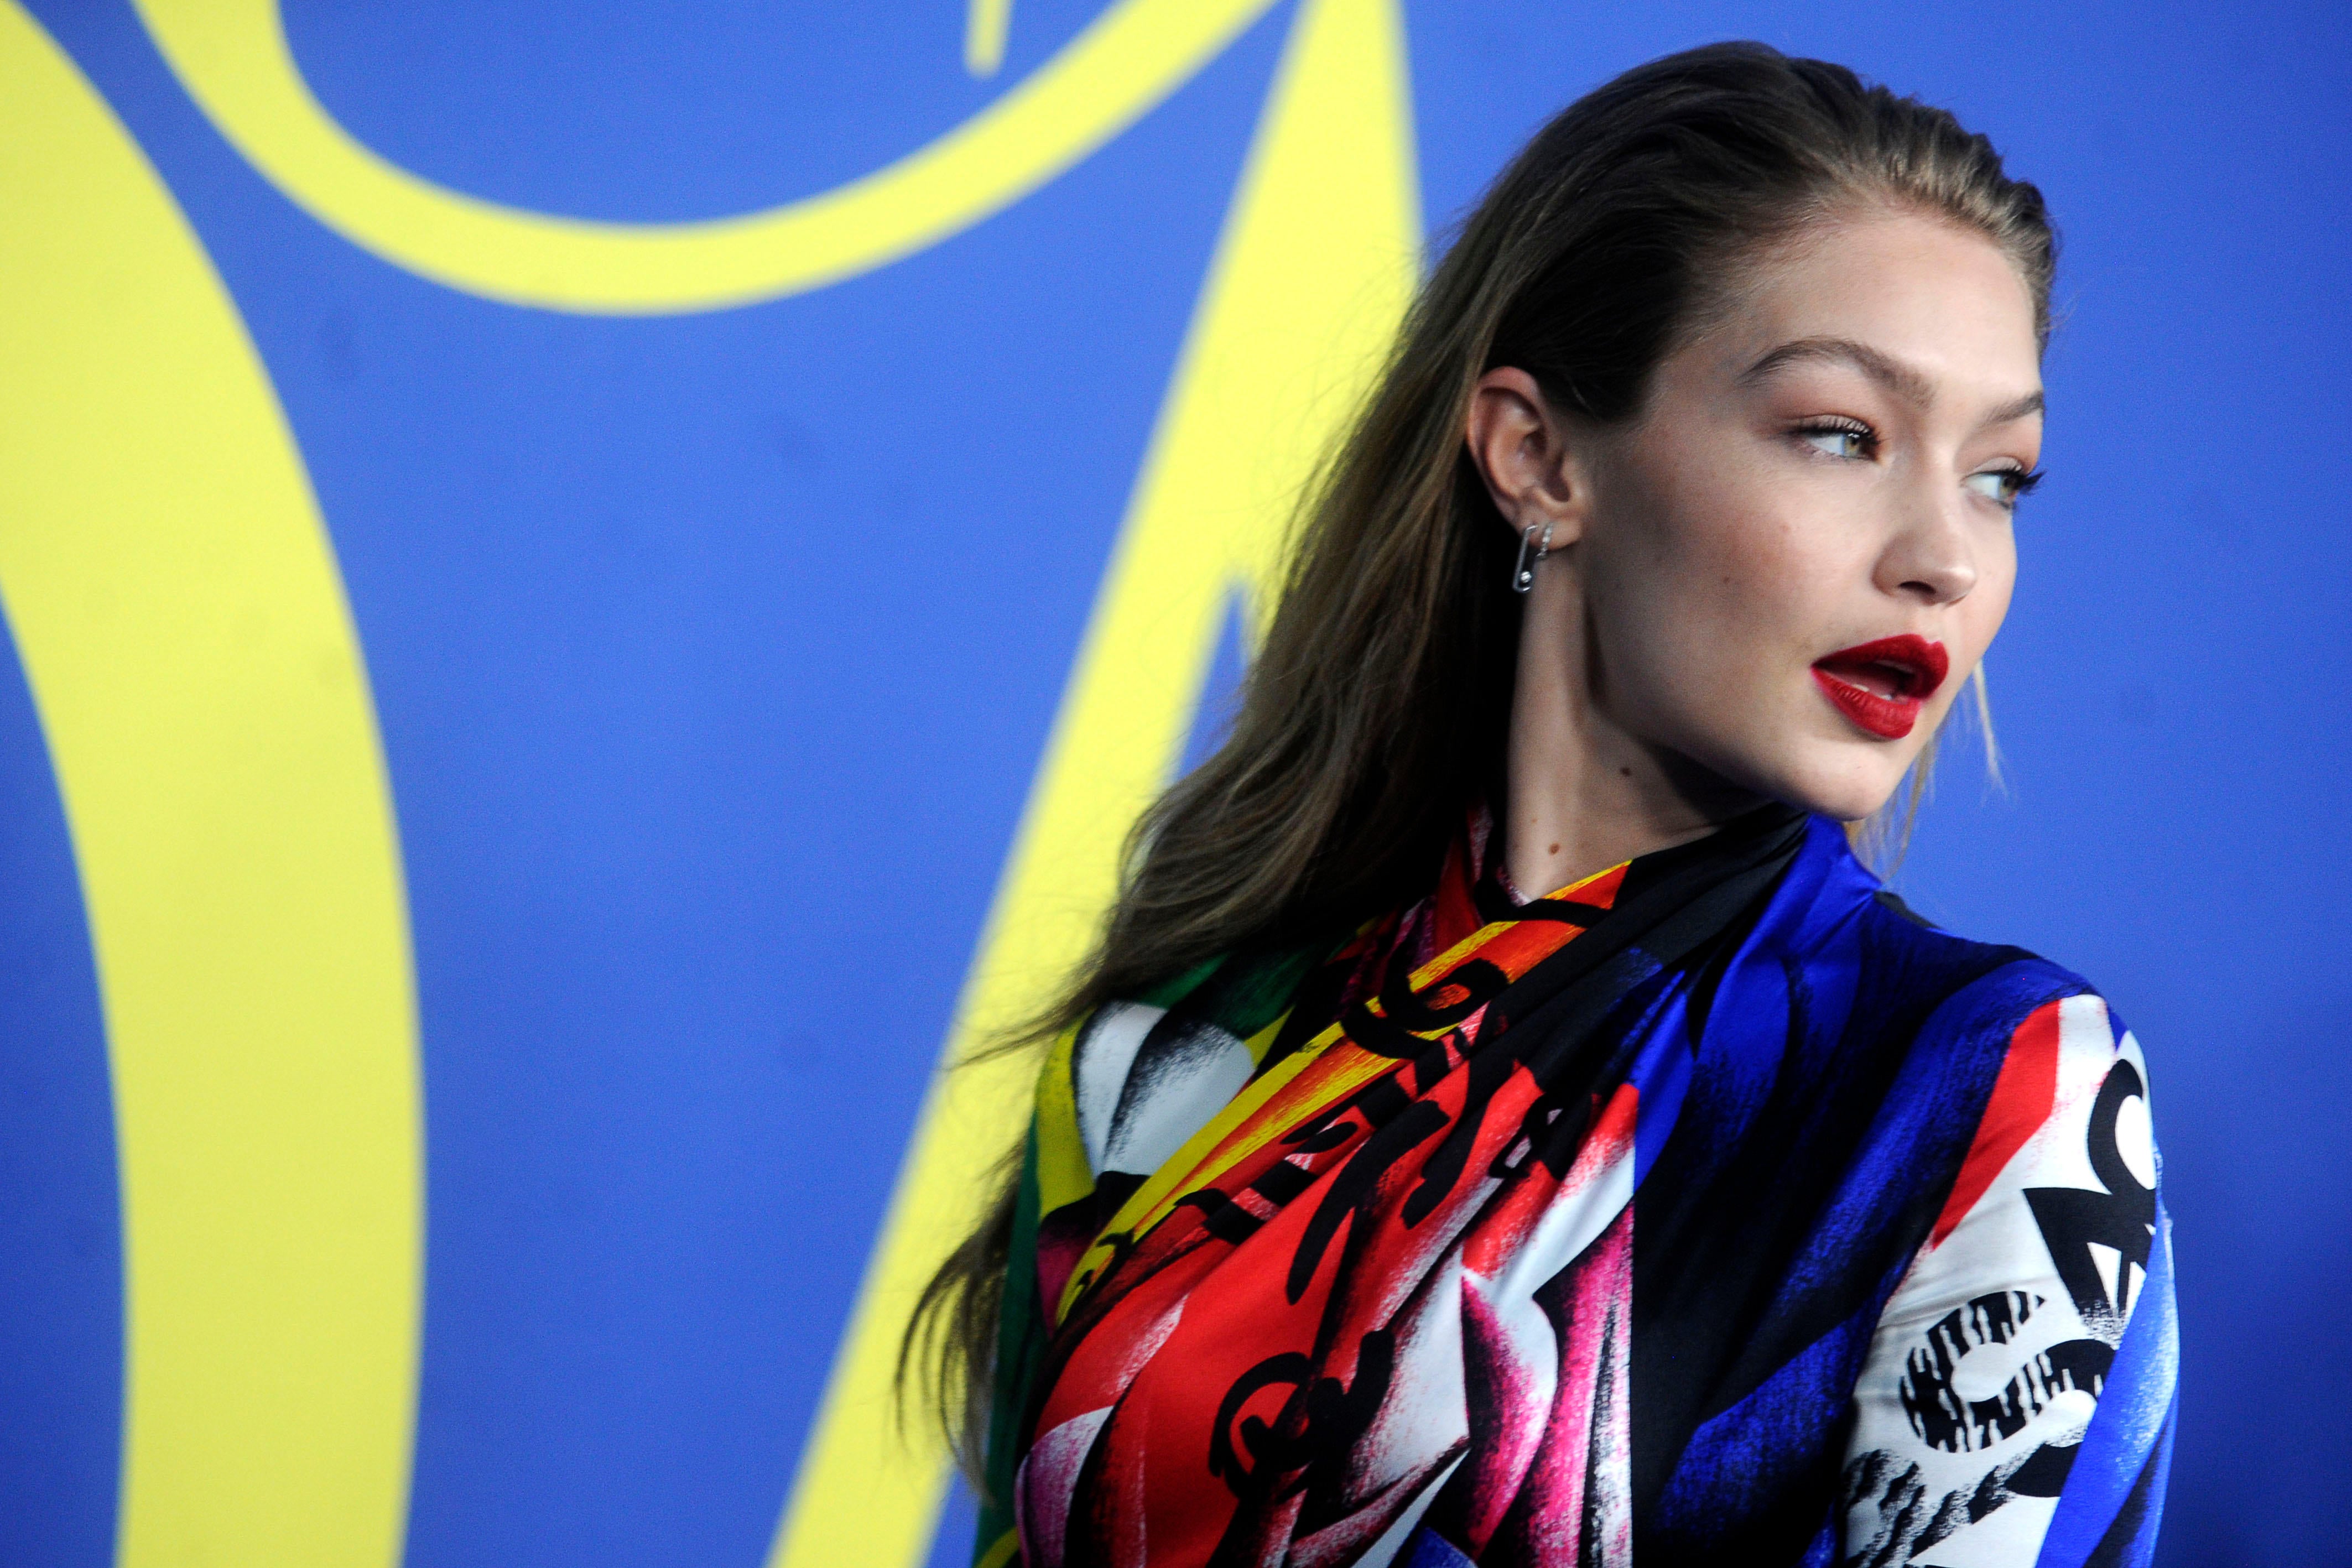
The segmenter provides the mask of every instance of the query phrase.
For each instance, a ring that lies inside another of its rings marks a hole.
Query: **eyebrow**
[[[1755,386],[1791,364],[1826,361],[1848,363],[1890,392],[1922,408],[1934,401],[1934,384],[1924,373],[1892,358],[1864,343],[1840,338],[1810,338],[1785,343],[1767,352],[1740,374],[1737,381],[1743,386]],[[1979,428],[2009,423],[2042,411],[2045,405],[2044,392],[2038,389],[1990,410]]]

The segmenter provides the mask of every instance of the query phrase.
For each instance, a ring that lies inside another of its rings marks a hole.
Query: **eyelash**
[[[1997,470],[2006,481],[2007,498],[2004,504],[2013,509],[2019,500],[2034,490],[2041,483],[2044,476],[2041,468],[2030,470]]]
[[[1849,418],[1820,418],[1803,422],[1793,427],[1792,434],[1801,443],[1807,436],[1831,434],[1847,434],[1859,437],[1864,448],[1862,455],[1864,460],[1876,456],[1879,439],[1874,430],[1861,421]]]
[[[1864,449],[1859,458],[1847,460],[1867,460],[1875,457],[1879,443],[1877,433],[1862,421],[1846,418],[1822,418],[1802,422],[1794,427],[1791,434],[1801,442],[1806,436],[1826,434],[1847,434],[1858,437]],[[2004,482],[2005,496],[1997,503],[2012,511],[2020,500],[2038,486],[2044,476],[2043,469],[1998,469],[1982,471],[2000,475]]]

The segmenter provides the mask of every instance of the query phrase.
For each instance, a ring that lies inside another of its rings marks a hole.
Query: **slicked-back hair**
[[[1520,620],[1508,583],[1514,543],[1467,452],[1465,433],[1475,382],[1498,366],[1524,369],[1564,415],[1607,426],[1637,420],[1658,363],[1735,301],[1748,262],[1808,227],[1876,210],[1912,211],[1983,235],[2011,260],[2029,289],[2046,341],[2057,242],[2039,191],[2008,175],[1994,147],[1943,110],[1864,82],[1844,67],[1727,42],[1668,56],[1631,69],[1570,105],[1528,142],[1475,206],[1419,294],[1376,387],[1301,505],[1278,598],[1223,747],[1147,810],[1130,838],[1119,894],[1093,952],[1020,1040],[1034,1042],[1240,945],[1343,930],[1425,890],[1465,810],[1502,777]],[[908,1329],[900,1370],[915,1375],[975,1479],[987,1414],[1016,1173],[1008,1162],[996,1203],[933,1279]]]

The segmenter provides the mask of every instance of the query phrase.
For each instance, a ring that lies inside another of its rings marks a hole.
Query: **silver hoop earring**
[[[1513,591],[1523,595],[1530,591],[1535,579],[1535,567],[1550,553],[1549,542],[1554,525],[1549,523],[1539,526],[1530,525],[1524,530],[1511,584]]]

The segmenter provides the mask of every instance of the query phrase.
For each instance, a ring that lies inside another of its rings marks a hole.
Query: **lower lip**
[[[1917,697],[1882,697],[1816,667],[1811,673],[1827,697],[1846,717],[1864,731],[1887,740],[1906,737],[1916,727],[1924,704]]]

